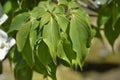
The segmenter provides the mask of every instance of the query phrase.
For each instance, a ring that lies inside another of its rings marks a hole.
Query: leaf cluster
[[[73,0],[58,0],[57,3],[53,1],[53,2],[47,0],[43,1],[40,1],[38,5],[32,9],[26,12],[25,11],[21,12],[13,17],[9,28],[8,33],[16,33],[15,37],[16,39],[16,47],[14,53],[17,55],[13,57],[15,57],[19,54],[21,56],[20,59],[15,59],[16,66],[15,67],[15,75],[17,80],[19,80],[24,79],[16,76],[20,76],[19,72],[24,71],[23,74],[27,75],[29,70],[30,70],[29,74],[30,74],[28,77],[32,75],[32,71],[34,70],[38,72],[43,74],[46,78],[46,76],[50,76],[53,80],[56,80],[56,71],[57,65],[61,64],[71,67],[80,65],[79,66],[82,68],[85,58],[88,53],[92,37],[93,37],[92,29],[89,22],[89,18],[88,14],[84,11],[78,3]],[[25,68],[30,67],[27,69]],[[23,76],[24,78],[24,75],[20,75]],[[18,6],[21,7],[23,6]]]
[[[96,32],[96,37],[100,38],[101,40],[102,38],[100,32],[102,30],[103,30],[107,39],[112,47],[114,46],[115,41],[118,37],[120,33],[120,26],[119,28],[120,22],[120,9],[119,11],[120,5],[120,1],[118,0],[110,0],[109,2],[109,0],[105,3],[107,4],[104,4],[100,5],[98,15],[97,26],[98,26],[96,30],[97,34]]]

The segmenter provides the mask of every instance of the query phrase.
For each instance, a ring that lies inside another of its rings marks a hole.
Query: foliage
[[[100,3],[95,5],[99,6],[97,8],[93,3],[93,6],[90,6],[90,9],[95,10],[99,9],[99,11],[97,11],[98,15],[97,26],[95,29],[92,28],[89,20],[89,16],[87,12],[82,8],[85,7],[81,4],[78,4],[77,0],[25,0],[1,0],[1,2],[3,6],[4,11],[9,17],[9,18],[2,26],[2,28],[10,35],[8,36],[13,36],[16,40],[16,45],[11,49],[10,54],[14,56],[11,57],[12,61],[14,61],[15,65],[14,71],[15,75],[15,79],[18,80],[24,79],[27,80],[31,80],[32,75],[33,71],[36,71],[44,75],[44,77],[50,76],[53,80],[56,80],[56,71],[57,65],[62,64],[66,66],[72,67],[76,67],[79,65],[81,69],[84,63],[84,61],[89,51],[89,48],[91,44],[91,41],[94,36],[94,30],[96,30],[96,37],[100,38],[101,40],[101,33],[100,35],[101,26],[104,25],[104,29],[103,30],[110,44],[113,46],[115,40],[118,36],[120,32],[119,22],[120,22],[119,14],[120,2],[119,0],[109,0],[103,3],[98,1],[100,1],[101,0],[97,0],[95,1]],[[83,0],[87,3],[89,2],[87,1]]]
[[[108,2],[105,4],[100,6],[100,9],[98,19],[98,28],[100,28],[102,24],[103,26],[104,24],[104,31],[107,38],[110,44],[113,46],[116,39],[119,35],[120,31],[120,26],[119,28],[120,22],[119,24],[120,18],[120,9],[119,11],[120,5],[120,1],[118,0],[113,0],[112,2]]]

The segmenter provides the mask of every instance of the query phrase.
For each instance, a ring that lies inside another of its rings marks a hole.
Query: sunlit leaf
[[[44,15],[45,11],[46,10],[41,7],[35,7],[30,13],[32,18],[37,19],[38,19],[42,16]]]
[[[53,12],[53,13],[60,14],[64,14],[65,12],[64,7],[62,6],[56,6],[54,11]]]
[[[70,34],[69,32],[72,43],[73,47],[72,45],[74,51],[77,53],[77,61],[81,68],[82,66],[84,61],[86,56],[87,56],[88,52],[88,49],[86,45],[87,45],[87,41],[89,38],[90,37],[89,34],[91,34],[90,31],[89,25],[84,18],[80,17],[83,16],[79,14],[78,16],[76,13],[78,11],[74,11],[76,12],[72,15],[72,18],[70,22]]]
[[[36,20],[32,22],[32,24],[29,37],[31,47],[34,48],[35,42],[36,44],[37,36],[37,28],[39,24],[39,21]]]
[[[88,31],[88,35],[87,44],[86,45],[88,49],[90,47],[92,38],[94,37],[96,33],[95,29],[91,27],[89,17],[86,11],[81,8],[77,10],[73,10],[73,14],[74,14],[80,19],[81,23],[85,26],[86,24],[87,28],[86,26],[86,31]]]
[[[50,21],[51,16],[50,13],[46,12],[41,18],[40,23],[40,28],[41,28]]]
[[[48,4],[49,6],[49,2],[51,1],[47,0],[43,0],[39,2],[38,6],[41,7],[45,9]]]
[[[57,0],[58,2],[58,4],[66,4],[64,5],[68,4],[68,0]]]
[[[68,5],[68,8],[71,9],[79,8],[80,5],[74,1],[70,1]]]
[[[22,51],[24,47],[28,37],[30,30],[31,22],[29,22],[23,25],[22,26],[19,30],[16,36],[16,40],[17,46],[19,51]]]
[[[69,20],[63,15],[58,15],[60,14],[57,15],[56,13],[56,19],[58,23],[58,24],[63,31],[65,32],[69,24]]]
[[[43,39],[45,43],[46,43],[49,48],[50,52],[50,54],[52,57],[55,63],[56,61],[56,50],[58,42],[60,37],[59,33],[59,29],[58,25],[55,20],[56,19],[51,18],[49,23],[45,26],[44,25],[43,34]]]
[[[32,69],[33,66],[33,61],[34,61],[32,48],[31,48],[29,39],[28,38],[23,49],[21,53],[23,57],[23,58]]]
[[[21,14],[20,14],[13,18],[12,22],[10,26],[10,28],[8,32],[15,31],[13,30],[18,30],[24,25],[27,20],[29,16],[29,14],[27,13],[23,13]]]
[[[47,5],[46,8],[48,12],[53,12],[55,10],[56,4],[51,3]]]
[[[59,60],[62,60],[60,63],[64,65],[66,65],[62,62],[64,59],[64,62],[68,63],[66,64],[70,63],[69,59],[67,57],[63,48],[63,44],[61,40],[60,40],[57,46],[57,54],[56,52],[58,59],[57,57],[58,61],[59,64]]]

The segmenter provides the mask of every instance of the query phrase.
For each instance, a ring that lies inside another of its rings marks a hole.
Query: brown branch
[[[98,13],[98,8],[100,7],[91,0],[88,1],[92,4],[93,4],[93,7],[94,5],[96,9],[94,9],[82,1],[81,0],[77,0],[78,3],[83,7],[90,10],[95,12]]]

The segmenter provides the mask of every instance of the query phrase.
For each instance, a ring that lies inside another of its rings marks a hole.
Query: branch
[[[78,3],[83,7],[95,12],[98,13],[98,8],[100,7],[91,0],[89,0],[90,3],[93,4],[93,7],[94,5],[96,9],[91,8],[89,5],[80,0],[77,0]]]
[[[100,7],[92,0],[88,0],[94,7],[98,9]]]

